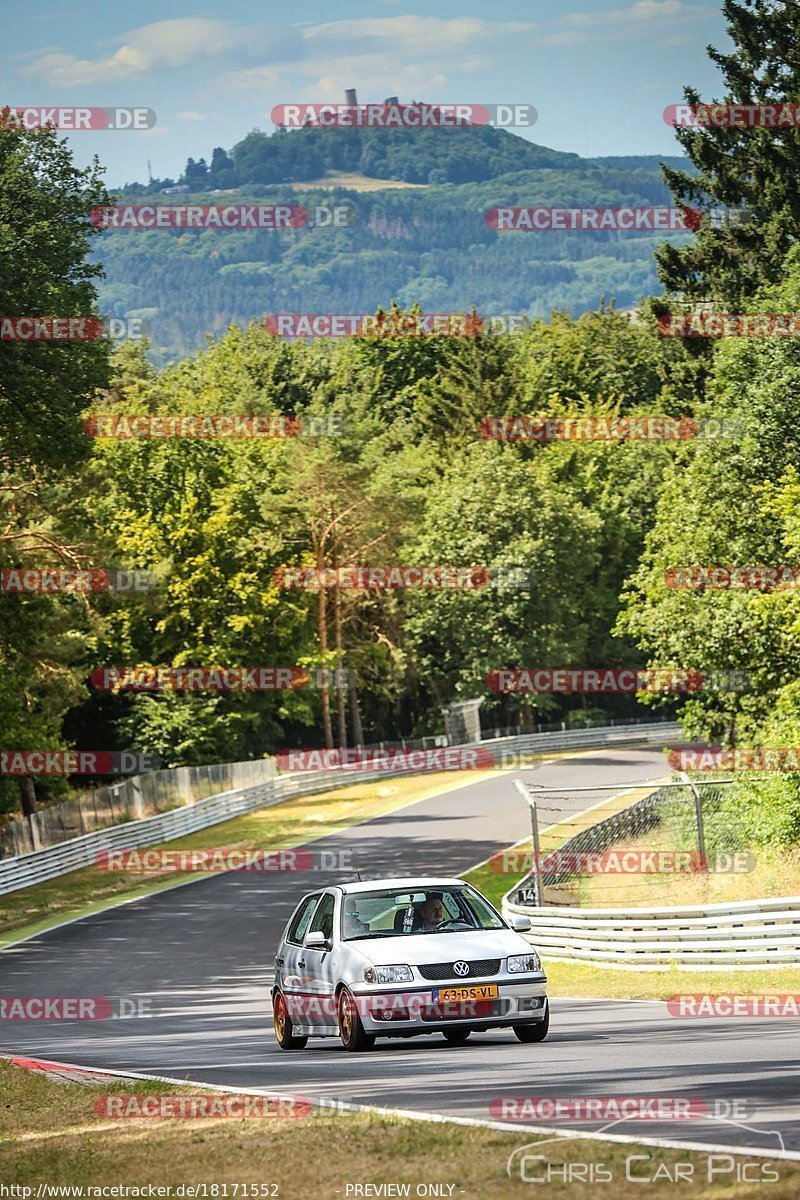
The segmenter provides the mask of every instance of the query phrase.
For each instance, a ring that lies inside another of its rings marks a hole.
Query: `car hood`
[[[494,958],[529,952],[533,947],[520,933],[507,929],[471,933],[461,932],[434,934],[414,934],[370,940],[347,942],[375,965],[401,964],[422,965],[465,959]]]

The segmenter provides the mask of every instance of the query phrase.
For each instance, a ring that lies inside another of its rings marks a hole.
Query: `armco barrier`
[[[32,853],[0,861],[0,896],[94,864],[99,853],[111,849],[135,849],[182,837],[247,812],[277,804],[298,795],[309,795],[335,787],[388,777],[385,770],[348,767],[283,775],[251,787],[232,790],[171,811],[84,835]],[[680,734],[678,725],[664,721],[644,724],[527,735],[478,743],[469,748],[493,749],[496,764],[501,767],[510,756],[563,749],[600,748],[611,744],[662,743]],[[413,773],[414,768],[403,771],[392,770],[389,774]]]
[[[532,931],[526,936],[546,960],[596,964],[638,970],[661,970],[676,966],[689,969],[730,968],[762,968],[772,966],[800,965],[800,896],[705,905],[631,909],[600,908],[592,909],[523,906],[503,899],[504,916],[525,915],[532,920]]]

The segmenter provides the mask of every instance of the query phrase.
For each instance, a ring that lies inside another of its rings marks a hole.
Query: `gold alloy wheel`
[[[352,1036],[352,1028],[353,1024],[351,1002],[347,993],[343,991],[340,1006],[340,1028],[343,1041],[349,1041]]]
[[[279,993],[274,1007],[273,1018],[274,1029],[277,1040],[281,1041],[284,1039],[286,1031],[286,1007],[284,998]]]

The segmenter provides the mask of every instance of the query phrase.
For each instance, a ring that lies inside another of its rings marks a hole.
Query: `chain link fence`
[[[509,858],[511,869],[523,867],[528,872],[508,898],[513,904],[560,905],[643,904],[669,887],[664,876],[745,873],[754,868],[754,858],[737,814],[728,803],[734,779],[645,781],[631,785],[552,789],[523,784],[520,788],[531,806],[532,846],[539,845],[539,851]]]
[[[248,787],[272,779],[277,775],[274,758],[240,762],[178,767],[132,777],[110,785],[88,790],[65,801],[42,808],[29,818],[7,818],[0,827],[0,839],[5,857],[17,856],[117,825],[170,811],[231,790]]]

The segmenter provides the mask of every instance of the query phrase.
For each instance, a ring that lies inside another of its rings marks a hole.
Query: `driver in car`
[[[427,894],[425,902],[417,910],[416,918],[412,932],[432,932],[436,930],[441,922],[445,919],[446,915],[441,893],[433,892]]]

